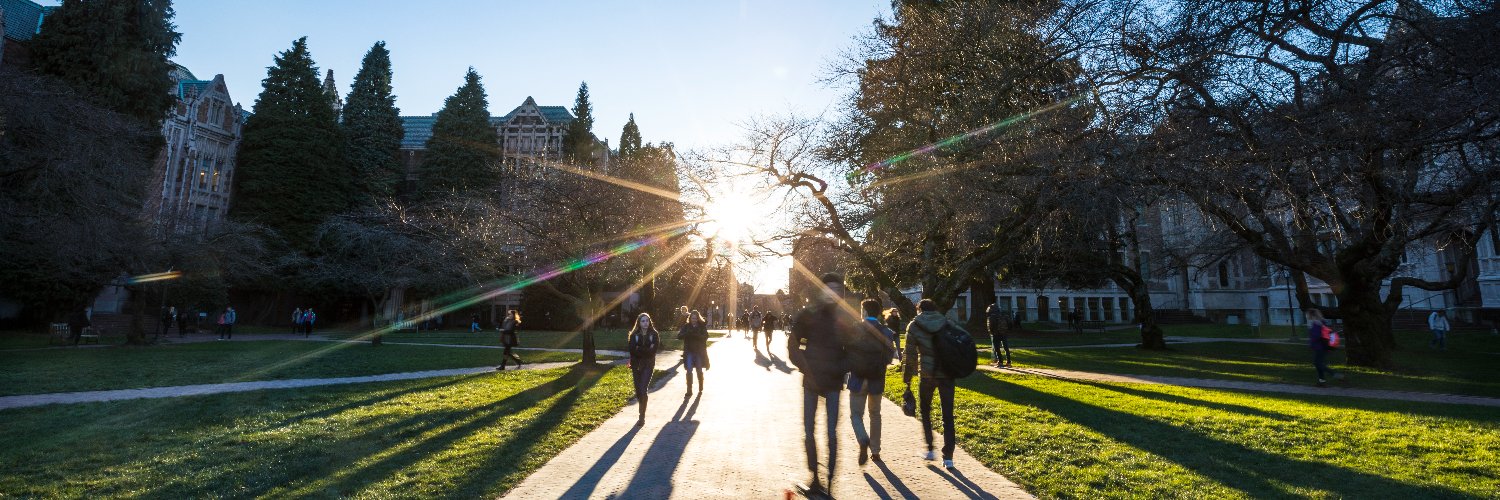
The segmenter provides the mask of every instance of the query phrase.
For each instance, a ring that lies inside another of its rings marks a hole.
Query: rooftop
[[[0,0],[0,10],[3,10],[4,20],[4,37],[13,40],[28,40],[39,33],[42,21],[46,15],[53,11],[56,7],[44,7],[34,2],[27,0]]]

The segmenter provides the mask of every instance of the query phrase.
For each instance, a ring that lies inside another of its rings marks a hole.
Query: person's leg
[[[1325,372],[1329,371],[1326,361],[1327,355],[1327,351],[1314,351],[1314,364],[1317,374],[1318,382],[1321,384],[1326,381]]]
[[[878,456],[880,451],[881,430],[882,426],[881,409],[883,399],[881,390],[871,390],[861,395],[855,395],[851,394],[851,399],[866,399],[870,417],[870,424],[868,442],[869,447],[872,454]]]
[[[1005,358],[1005,366],[1011,366],[1011,353],[1009,345],[1008,337],[1002,336],[1000,341],[1002,346],[1003,346]]]
[[[935,386],[931,380],[923,378],[919,385],[919,411],[922,423],[923,432],[926,449],[929,453],[933,451],[933,441],[931,411],[931,405],[933,393]]]
[[[838,430],[838,419],[840,411],[840,398],[842,389],[838,388],[824,394],[826,417],[825,421],[827,440],[827,447],[829,452],[828,461],[828,489],[832,492],[833,482],[836,475],[835,471],[836,467],[838,450],[837,440]]]
[[[510,358],[511,352],[511,346],[504,346],[502,354],[502,361],[499,367],[502,371],[506,367]]]
[[[691,353],[686,353],[684,356],[684,368],[686,383],[686,393],[690,395],[693,391],[693,370],[695,365],[696,357]]]
[[[865,409],[868,401],[867,392],[861,391],[851,391],[849,401],[849,420],[857,442],[860,446],[862,450],[869,445],[870,437],[866,430],[864,419]]]
[[[938,381],[938,386],[944,431],[943,430],[944,444],[942,450],[943,460],[952,460],[956,444],[956,431],[954,421],[954,397],[955,385],[953,379],[942,379]]]
[[[816,417],[819,394],[811,389],[803,387],[803,419],[805,450],[807,466],[812,478],[810,486],[817,486],[819,477],[817,465],[817,449],[815,435]]]
[[[990,364],[998,366],[1002,364],[1001,351],[1001,341],[998,336],[992,335],[992,360]]]
[[[704,370],[701,364],[696,369],[697,373],[698,383],[698,392],[702,392],[705,386],[704,383]]]
[[[651,366],[635,366],[632,372],[635,392],[638,402],[638,410],[639,418],[643,423],[648,400],[648,392],[650,379],[653,371]]]
[[[1447,328],[1439,331],[1438,338],[1438,344],[1440,349],[1446,349],[1446,336],[1448,332]]]

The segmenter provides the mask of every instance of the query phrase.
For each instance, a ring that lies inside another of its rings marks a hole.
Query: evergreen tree
[[[593,121],[587,83],[583,81],[579,88],[573,109],[574,119],[569,125],[568,129],[563,139],[563,154],[566,160],[576,165],[581,165],[589,163],[593,156],[595,143],[592,131]]]
[[[429,197],[443,193],[461,190],[486,189],[494,184],[499,157],[498,138],[496,130],[490,125],[487,99],[478,74],[471,66],[465,77],[465,83],[451,96],[446,99],[444,106],[437,114],[422,167],[423,190]]]
[[[318,79],[318,73],[303,37],[295,41],[292,47],[275,58],[251,115],[243,129],[239,152],[235,190],[237,194],[230,214],[236,218],[265,225],[277,231],[293,245],[308,249],[316,227],[330,215],[348,208],[354,190],[352,176],[342,155],[343,143],[335,114]]]
[[[41,31],[31,42],[33,65],[38,72],[58,77],[103,106],[140,120],[153,127],[158,127],[173,103],[170,57],[181,37],[171,22],[173,12],[169,0],[65,0],[60,7],[45,18]]]
[[[619,154],[624,160],[633,157],[642,148],[642,138],[638,127],[633,118],[633,113],[631,113],[627,122],[624,126],[622,131],[619,148]]]
[[[342,126],[347,143],[346,156],[356,174],[356,185],[364,203],[393,196],[403,176],[401,165],[397,157],[404,132],[392,91],[392,69],[388,51],[383,41],[375,43],[365,56],[359,71],[355,76],[342,115]]]

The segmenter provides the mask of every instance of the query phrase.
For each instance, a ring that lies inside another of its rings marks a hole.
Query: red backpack
[[[1333,349],[1341,347],[1342,341],[1341,334],[1333,330],[1325,324],[1320,325],[1322,338],[1326,341],[1328,348]]]

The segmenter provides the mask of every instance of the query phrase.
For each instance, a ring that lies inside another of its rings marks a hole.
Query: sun
[[[741,194],[725,193],[715,198],[704,207],[707,220],[705,224],[706,235],[734,244],[751,241],[755,229],[757,209],[756,204]]]

